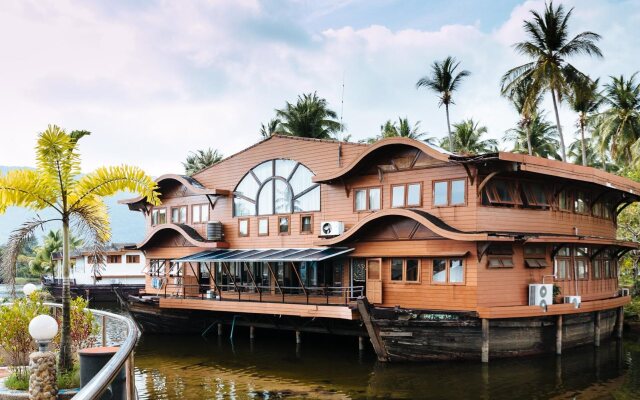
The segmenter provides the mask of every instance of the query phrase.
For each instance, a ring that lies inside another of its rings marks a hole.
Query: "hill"
[[[109,214],[112,232],[112,241],[121,243],[124,242],[136,243],[141,241],[144,236],[144,219],[141,213],[129,211],[125,205],[117,204],[118,200],[126,198],[135,197],[130,193],[120,193],[116,195],[106,198],[106,203],[109,209]],[[32,211],[21,208],[12,207],[4,214],[0,216],[0,243],[5,243],[11,232],[36,214]],[[60,224],[52,223],[46,227],[44,232],[39,232],[35,235],[39,238],[50,229],[58,229]],[[3,174],[10,170],[24,167],[0,166],[0,172]],[[38,215],[43,218],[52,217],[55,215],[50,211],[46,210]]]

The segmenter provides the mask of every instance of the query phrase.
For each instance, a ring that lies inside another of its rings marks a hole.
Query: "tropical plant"
[[[8,365],[17,367],[24,366],[29,364],[29,355],[35,347],[34,341],[29,333],[28,328],[30,321],[39,314],[46,314],[48,311],[48,307],[44,306],[40,291],[36,291],[27,297],[14,299],[11,305],[4,305],[0,307],[0,346],[6,355],[6,359],[0,361]]]
[[[270,137],[274,135],[275,134],[280,133],[281,129],[280,124],[280,120],[276,118],[269,120],[269,122],[265,125],[265,123],[261,124],[260,132],[261,136],[265,139]]]
[[[568,147],[568,158],[575,164],[594,167],[600,165],[601,163],[600,157],[596,148],[594,145],[594,141],[587,137],[584,140],[580,138],[573,141]]]
[[[617,77],[611,77],[612,81],[604,86],[605,102],[607,108],[598,115],[593,134],[598,137],[601,149],[608,149],[614,161],[622,165],[638,162],[640,147],[640,83],[636,82],[637,72],[627,79],[623,76]]]
[[[49,209],[57,216],[44,220],[37,216],[27,221],[10,235],[2,265],[5,281],[14,284],[16,261],[23,243],[32,236],[36,229],[53,221],[61,222],[63,238],[62,332],[59,362],[59,368],[64,371],[71,368],[70,303],[70,228],[86,238],[85,243],[91,243],[95,257],[101,257],[105,243],[110,240],[110,229],[106,206],[102,198],[124,190],[138,194],[154,205],[160,204],[155,182],[139,168],[125,165],[116,167],[100,167],[96,171],[80,176],[80,155],[78,149],[78,141],[89,133],[85,131],[75,131],[68,133],[54,125],[50,125],[45,131],[39,134],[36,148],[37,168],[12,170],[5,175],[0,175],[0,213],[4,213],[9,206],[20,206],[36,211]]]
[[[433,91],[439,95],[439,106],[445,105],[449,143],[448,147],[451,151],[455,151],[454,141],[452,135],[449,112],[449,105],[454,104],[453,97],[453,92],[455,92],[463,79],[471,74],[468,70],[463,70],[456,74],[456,70],[460,63],[454,58],[449,56],[441,62],[435,61],[431,67],[431,75],[424,76],[417,81],[416,88],[424,87]]]
[[[509,99],[520,116],[518,127],[526,133],[527,139],[527,150],[529,155],[533,155],[531,139],[529,130],[532,121],[539,112],[543,97],[541,93],[534,93],[535,88],[533,87],[531,79],[523,79],[518,85],[514,85],[508,93],[503,93],[503,95]]]
[[[63,247],[63,243],[62,232],[59,230],[50,230],[43,238],[43,244],[35,249],[35,254],[33,259],[30,263],[31,272],[36,275],[41,276],[49,272],[55,275],[55,271],[51,258],[54,253],[61,252]],[[70,251],[82,246],[82,239],[70,235],[69,242]]]
[[[209,148],[205,150],[200,149],[195,152],[191,152],[187,157],[185,162],[182,163],[185,169],[185,173],[190,176],[221,161],[223,159],[223,155],[216,150]]]
[[[571,86],[571,92],[568,101],[572,110],[578,114],[578,120],[576,124],[580,133],[580,137],[579,141],[581,150],[581,155],[580,160],[584,166],[589,165],[587,152],[589,145],[585,138],[585,131],[592,117],[596,114],[604,99],[600,92],[598,91],[599,79],[592,80],[587,76],[580,76],[575,79]]]
[[[81,297],[77,297],[71,300],[71,327],[70,331],[71,339],[71,345],[74,352],[83,348],[94,347],[96,343],[96,335],[99,333],[100,327],[94,316],[88,308],[88,301]],[[57,346],[60,342],[60,333],[54,338],[53,343]],[[58,323],[62,322],[58,318]]]
[[[549,92],[552,98],[561,151],[562,160],[566,161],[566,152],[564,138],[562,132],[557,103],[563,101],[564,97],[568,95],[571,83],[582,74],[571,64],[566,60],[573,56],[583,54],[602,57],[601,51],[595,43],[600,39],[600,35],[588,31],[580,33],[573,38],[569,40],[568,23],[573,10],[565,11],[561,4],[555,9],[552,2],[545,4],[545,9],[543,13],[531,10],[533,19],[524,22],[524,29],[528,36],[528,40],[514,45],[517,52],[530,58],[529,62],[511,69],[504,74],[501,81],[501,89],[503,93],[509,93],[524,80],[531,80],[531,97],[536,96],[541,92]]]
[[[498,151],[497,150],[498,142],[494,139],[487,139],[483,140],[483,136],[487,134],[487,128],[484,126],[479,126],[478,122],[472,119],[468,119],[453,125],[454,129],[453,136],[453,144],[458,153],[467,154],[478,154]],[[447,139],[443,139],[439,146],[449,151],[449,144]]]
[[[528,154],[527,136],[531,143],[532,155],[545,158],[562,159],[558,152],[559,144],[557,138],[557,128],[545,119],[543,115],[535,115],[531,121],[527,130],[523,129],[521,126],[508,130],[503,138],[506,141],[510,141],[514,142],[514,146],[511,152]]]
[[[323,98],[318,97],[317,92],[299,95],[295,104],[287,102],[284,108],[275,110],[277,118],[280,120],[280,128],[284,134],[294,136],[321,139],[332,139],[341,129],[341,125],[337,120],[337,116],[336,112],[328,108],[327,101]]]
[[[404,137],[417,140],[421,140],[430,143],[435,139],[431,137],[425,137],[426,133],[424,132],[420,132],[420,121],[418,121],[414,124],[411,124],[407,117],[404,118],[398,117],[398,121],[387,120],[384,124],[380,126],[380,133],[378,136],[367,139],[363,142],[372,143],[385,138],[398,137]]]

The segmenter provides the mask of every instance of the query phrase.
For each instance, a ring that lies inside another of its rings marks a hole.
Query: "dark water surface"
[[[218,338],[215,331],[208,339],[197,336],[169,336],[147,335],[142,337],[136,352],[137,388],[142,399],[268,399],[291,398],[350,399],[373,398],[431,399],[640,399],[640,338],[627,335],[624,342],[607,341],[597,350],[590,346],[566,351],[562,357],[548,356],[492,361],[487,367],[475,362],[443,362],[423,364],[382,364],[377,362],[371,348],[360,355],[356,338],[304,335],[302,345],[296,346],[293,332],[257,331],[257,338],[251,342],[245,329],[236,329],[234,342],[229,341],[228,328],[224,337]]]

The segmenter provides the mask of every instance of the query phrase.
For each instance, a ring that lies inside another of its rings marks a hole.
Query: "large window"
[[[405,207],[420,206],[422,202],[421,195],[421,183],[409,183],[411,184],[396,185],[392,186],[392,207]]]
[[[442,258],[442,259],[433,259],[432,283],[438,283],[442,284],[446,283],[455,284],[464,284],[465,280],[464,265],[463,259],[459,258]]]
[[[380,210],[381,206],[381,194],[382,192],[380,187],[372,187],[370,188],[362,188],[354,189],[354,207],[355,211],[371,211]]]
[[[549,205],[546,188],[541,183],[533,182],[522,182],[522,188],[524,193],[527,206],[540,207],[548,207]]]
[[[433,185],[433,203],[435,207],[463,205],[466,203],[466,179],[454,179],[456,180],[439,181],[435,181]]]
[[[151,215],[151,219],[152,225],[156,225],[165,224],[167,220],[166,217],[166,208],[160,208],[156,209],[153,209]]]
[[[199,223],[206,223],[209,219],[209,204],[201,204],[197,205],[192,205],[192,223],[196,224]]]
[[[320,211],[320,185],[312,182],[313,173],[307,167],[293,160],[277,159],[263,162],[249,171],[236,187],[234,194],[234,216],[264,215],[277,214],[288,214],[294,212]]]
[[[501,179],[493,179],[485,187],[483,194],[483,203],[487,202],[492,205],[510,205],[523,204],[517,189],[517,182],[513,180]]]
[[[392,258],[391,261],[391,280],[401,282],[419,282],[420,278],[420,259],[414,259]]]
[[[177,224],[186,224],[187,220],[187,206],[182,206],[178,207],[175,207],[171,208],[171,222]]]

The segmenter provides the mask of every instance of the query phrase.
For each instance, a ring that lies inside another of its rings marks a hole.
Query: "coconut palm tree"
[[[420,132],[420,120],[413,124],[406,118],[398,117],[398,121],[387,120],[384,124],[380,126],[380,135],[362,141],[368,143],[373,143],[384,138],[397,137],[404,137],[431,143],[436,139],[432,137],[425,137],[427,132]]]
[[[270,137],[275,134],[280,133],[281,130],[280,125],[280,120],[276,118],[269,120],[269,122],[265,125],[266,124],[261,124],[260,133],[263,139],[269,138]]]
[[[191,152],[187,157],[186,161],[182,163],[185,169],[185,173],[190,176],[221,161],[223,159],[223,155],[216,150],[209,148],[205,150],[200,149],[195,152]]]
[[[275,109],[277,118],[281,121],[280,126],[284,134],[301,137],[321,139],[331,139],[341,130],[341,125],[337,120],[337,116],[336,112],[328,108],[327,101],[323,98],[319,98],[316,92],[298,96],[296,104],[286,103],[284,109]]]
[[[598,115],[593,135],[599,137],[601,149],[608,148],[613,160],[622,165],[637,161],[640,135],[640,83],[636,83],[636,72],[627,80],[624,76],[616,77],[611,77],[612,81],[604,86],[605,104],[607,108]]]
[[[589,138],[584,139],[580,138],[573,141],[568,147],[568,158],[573,161],[574,164],[578,164],[586,166],[596,166],[601,164],[600,158],[594,142]]]
[[[585,139],[585,131],[590,119],[596,114],[604,99],[600,92],[598,91],[599,79],[592,80],[587,76],[577,78],[573,83],[571,92],[568,101],[571,108],[574,112],[578,113],[578,118],[577,125],[580,131],[581,155],[580,160],[584,166],[588,165],[589,158],[587,152],[589,145]]]
[[[519,128],[527,133],[527,148],[529,155],[533,155],[531,140],[531,136],[529,130],[533,119],[537,114],[540,108],[543,98],[542,94],[539,91],[535,93],[535,88],[533,87],[531,79],[525,79],[515,86],[507,93],[502,94],[509,99],[520,116],[520,121],[518,122]]]
[[[534,19],[524,22],[524,28],[529,40],[515,44],[515,48],[517,52],[530,58],[529,62],[511,69],[504,74],[501,81],[501,89],[503,93],[509,93],[524,80],[528,79],[532,81],[532,91],[531,96],[536,96],[540,92],[549,92],[552,98],[560,144],[562,160],[566,161],[566,155],[565,144],[558,111],[558,102],[562,102],[565,96],[569,93],[570,83],[582,74],[571,64],[566,59],[581,54],[602,57],[601,51],[595,43],[600,39],[600,35],[588,31],[580,33],[569,40],[568,23],[573,10],[566,12],[561,4],[555,9],[552,2],[545,4],[545,12],[541,14],[536,11],[530,11]]]
[[[61,230],[50,230],[43,238],[43,244],[35,249],[35,254],[34,258],[30,263],[31,272],[41,276],[50,271],[55,277],[55,271],[52,267],[52,263],[51,258],[53,254],[62,251],[63,245],[63,239]],[[69,246],[70,250],[74,250],[82,245],[82,239],[70,235],[69,240]]]
[[[519,125],[515,128],[508,130],[502,140],[514,142],[514,146],[511,151],[517,153],[528,153],[527,135],[529,136],[532,152],[534,156],[546,158],[562,159],[558,152],[559,143],[557,139],[557,128],[545,119],[543,115],[535,114],[527,130]]]
[[[70,332],[70,288],[69,284],[70,254],[70,229],[87,237],[86,242],[93,244],[95,256],[100,256],[104,245],[110,238],[109,219],[103,197],[112,195],[120,191],[129,191],[146,198],[150,204],[160,204],[156,188],[156,183],[139,168],[125,165],[116,167],[100,167],[96,171],[80,176],[80,155],[78,151],[78,140],[90,133],[85,131],[76,131],[69,133],[58,127],[50,125],[47,130],[39,134],[36,148],[37,164],[36,169],[17,169],[0,176],[0,213],[4,213],[8,207],[15,206],[23,207],[36,211],[48,209],[56,216],[45,220],[37,216],[28,221],[10,235],[2,262],[2,267],[5,281],[13,285],[15,281],[16,261],[23,243],[33,236],[34,231],[45,224],[54,221],[62,223],[63,250],[62,329],[60,346],[59,367],[64,371],[72,367]]]
[[[453,136],[453,143],[458,153],[467,154],[479,154],[497,151],[498,142],[494,139],[489,139],[483,140],[482,138],[487,132],[487,127],[478,125],[480,124],[472,119],[468,119],[453,125],[454,129]],[[443,139],[439,146],[449,151],[449,146],[448,139]]]
[[[455,92],[463,79],[471,74],[468,70],[463,70],[456,74],[455,72],[460,63],[454,58],[449,56],[441,62],[435,61],[431,67],[431,74],[420,78],[416,84],[417,89],[424,87],[433,91],[439,95],[439,106],[445,105],[449,143],[449,149],[454,152],[454,143],[450,123],[449,108],[450,104],[455,104],[453,100],[453,92]]]

